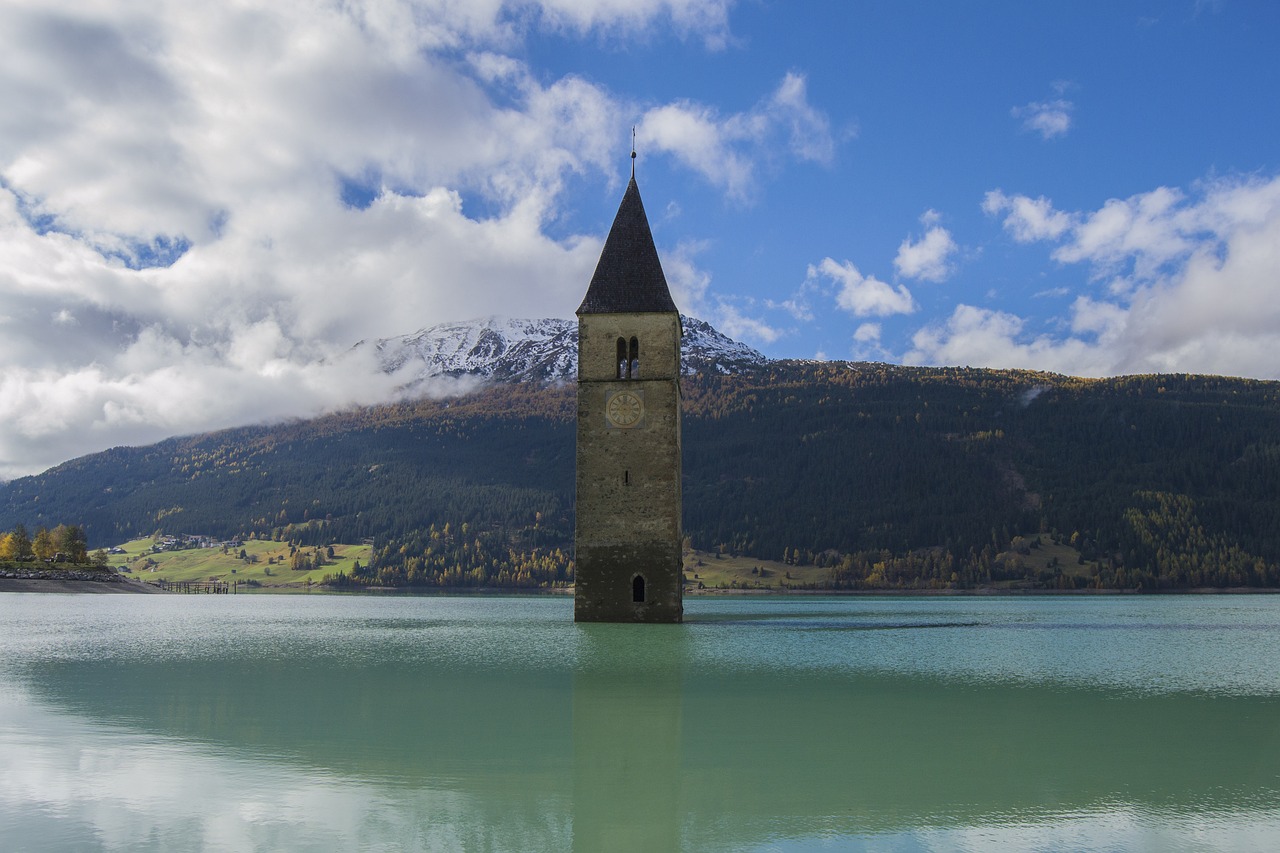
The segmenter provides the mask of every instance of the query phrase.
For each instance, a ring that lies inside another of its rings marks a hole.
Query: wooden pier
[[[238,594],[238,581],[171,581],[162,579],[149,582],[165,591],[188,594]]]

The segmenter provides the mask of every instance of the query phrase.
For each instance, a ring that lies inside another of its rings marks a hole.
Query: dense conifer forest
[[[1034,372],[835,363],[774,362],[754,372],[684,378],[684,529],[692,548],[824,568],[822,587],[855,589],[964,588],[1011,582],[1025,587],[1157,589],[1280,585],[1280,383],[1227,378],[1161,375],[1088,380]],[[359,576],[334,579],[341,584],[540,587],[571,581],[575,407],[573,386],[497,385],[465,397],[359,409],[307,421],[172,439],[146,448],[115,448],[0,486],[0,530],[76,520],[94,548],[154,533],[276,539],[310,546],[372,540],[375,555]],[[1073,548],[1076,566],[1030,567],[1009,556],[1020,536]]]

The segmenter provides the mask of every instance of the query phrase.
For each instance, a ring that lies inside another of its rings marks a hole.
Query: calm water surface
[[[684,626],[573,625],[569,598],[273,596],[85,596],[0,593],[0,847],[6,850],[844,851],[1025,850],[1273,851],[1280,848],[1280,596],[943,599],[689,599]]]

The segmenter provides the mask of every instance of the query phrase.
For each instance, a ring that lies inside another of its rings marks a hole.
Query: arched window
[[[627,347],[627,343],[624,338],[618,337],[616,346],[617,379],[624,379],[629,378],[629,363]]]
[[[644,603],[646,590],[644,577],[640,575],[636,575],[633,579],[632,586],[633,603]]]
[[[637,337],[631,337],[629,344],[629,367],[628,374],[629,378],[635,379],[639,379],[639,347]]]

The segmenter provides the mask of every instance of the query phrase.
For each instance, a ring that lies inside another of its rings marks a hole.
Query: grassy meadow
[[[808,565],[802,566],[788,565],[782,562],[741,556],[717,555],[711,552],[692,550],[686,552],[684,558],[685,590],[697,593],[699,582],[708,590],[726,589],[733,590],[780,590],[786,587],[802,587],[825,582],[829,575],[829,569]]]
[[[252,581],[267,587],[305,587],[309,584],[319,584],[326,575],[335,575],[340,571],[350,574],[356,560],[363,565],[368,565],[372,549],[370,545],[332,544],[334,558],[322,566],[305,571],[292,570],[289,544],[267,540],[248,540],[224,553],[221,548],[190,548],[169,551],[153,552],[154,540],[147,538],[129,541],[120,546],[126,553],[110,555],[109,566],[127,566],[135,578],[145,581],[238,581],[242,584]],[[304,555],[313,556],[317,548],[309,546],[299,549]]]
[[[1020,564],[1036,572],[1051,571],[1060,568],[1065,576],[1090,578],[1097,566],[1096,562],[1080,562],[1080,551],[1066,543],[1055,544],[1048,535],[1029,533],[1014,538],[1009,550],[999,553],[997,559],[1013,565]],[[1015,586],[1018,582],[1005,581],[994,584],[997,588]]]
[[[328,548],[322,548],[326,561],[322,566],[303,571],[293,570],[289,544],[267,540],[248,540],[234,548],[191,548],[153,552],[154,539],[135,539],[120,546],[126,553],[110,555],[109,566],[127,566],[138,580],[254,582],[264,588],[297,589],[321,583],[325,576],[351,572],[356,561],[368,566],[372,550],[370,545],[332,544],[333,558],[328,558]],[[810,565],[789,565],[783,562],[742,556],[719,555],[709,551],[689,550],[684,553],[685,590],[690,593],[739,590],[781,591],[787,588],[821,587],[830,580],[829,569]],[[1038,572],[1060,567],[1065,574],[1089,576],[1094,565],[1079,562],[1079,551],[1069,545],[1052,543],[1048,538],[1030,534],[1015,538],[1009,550],[998,554],[998,560],[1016,562]],[[314,558],[316,548],[309,546],[299,549],[303,555]],[[1018,586],[1018,582],[996,582],[995,588]]]

